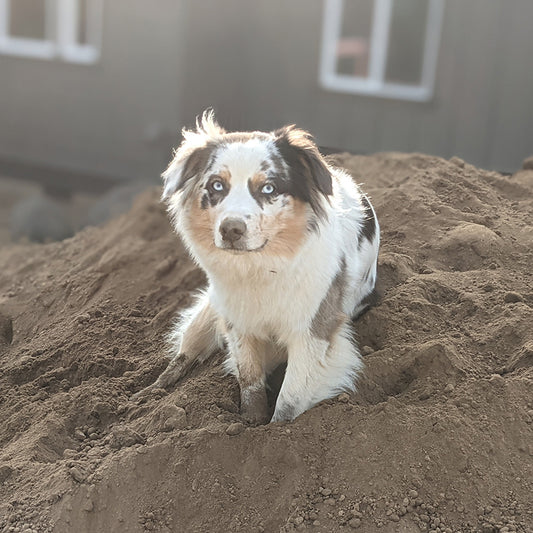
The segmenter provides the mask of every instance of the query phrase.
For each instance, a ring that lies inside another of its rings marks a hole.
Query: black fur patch
[[[359,239],[359,243],[364,236],[368,241],[372,241],[375,235],[376,231],[376,223],[373,211],[369,201],[365,194],[362,197],[362,204],[364,208],[365,217],[363,225],[360,232]]]
[[[208,143],[206,146],[198,148],[190,152],[183,154],[182,157],[185,161],[181,174],[174,187],[168,191],[169,195],[181,190],[190,179],[200,177],[207,166],[212,154],[216,147],[216,143]]]
[[[261,208],[266,204],[272,203],[278,196],[289,193],[288,180],[281,175],[282,174],[270,174],[268,178],[264,183],[254,184],[253,180],[248,180],[248,188],[252,196]],[[275,192],[269,195],[261,192],[262,187],[267,183],[272,184],[275,188]]]
[[[210,176],[210,178],[206,186],[206,192],[208,201],[210,206],[213,207],[220,203],[227,195],[229,192],[230,188],[229,184],[216,175]],[[225,187],[223,191],[215,191],[212,187],[213,182],[219,181],[224,183]]]
[[[274,132],[275,137],[275,144],[284,162],[289,167],[289,174],[286,186],[286,192],[296,198],[310,204],[317,216],[324,218],[325,214],[321,202],[322,197],[327,197],[332,194],[332,178],[329,170],[310,134],[293,126],[289,126]]]
[[[361,306],[364,306],[356,315],[352,316],[352,320],[357,320],[363,315],[372,307],[376,305],[379,301],[380,296],[375,286],[373,289],[360,303]]]
[[[314,336],[321,339],[330,340],[332,334],[337,328],[342,320],[342,302],[346,280],[346,258],[342,257],[339,269],[335,277],[332,281],[326,295],[322,301],[316,314],[312,321],[311,330]]]
[[[317,219],[313,216],[308,222],[307,224],[307,228],[309,232],[319,233],[320,229],[319,223]]]
[[[202,197],[201,200],[201,208],[205,210],[206,209],[208,208],[210,202],[209,201],[209,197],[207,192],[205,192]]]

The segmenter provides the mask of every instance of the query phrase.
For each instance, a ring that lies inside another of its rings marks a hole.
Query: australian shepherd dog
[[[222,345],[227,349],[226,369],[235,375],[240,386],[241,414],[251,423],[290,421],[322,400],[352,389],[362,364],[352,330],[352,319],[364,311],[374,297],[379,239],[379,228],[375,212],[368,198],[345,171],[329,164],[320,153],[310,134],[292,125],[272,132],[227,132],[215,122],[212,112],[206,112],[199,120],[195,131],[183,130],[183,140],[164,175],[163,199],[167,201],[172,223],[194,259],[207,275],[208,285],[191,308],[182,314],[171,335],[172,359],[168,367],[148,390],[173,385],[195,364],[204,361]],[[286,363],[285,375],[272,413],[267,401],[266,379],[281,363]]]

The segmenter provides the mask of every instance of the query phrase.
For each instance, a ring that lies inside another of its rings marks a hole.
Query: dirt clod
[[[226,429],[226,434],[231,436],[235,436],[238,435],[243,432],[245,428],[243,424],[239,422],[237,422],[230,424]]]

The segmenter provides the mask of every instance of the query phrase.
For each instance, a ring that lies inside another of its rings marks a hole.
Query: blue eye
[[[216,180],[211,183],[211,187],[214,191],[218,192],[222,192],[224,189],[224,184],[220,181]]]
[[[262,193],[265,194],[269,195],[274,193],[275,189],[275,188],[272,184],[268,183],[264,185],[263,186],[261,190]]]

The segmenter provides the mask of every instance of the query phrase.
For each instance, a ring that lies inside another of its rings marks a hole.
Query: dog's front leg
[[[181,320],[172,333],[172,341],[177,344],[171,347],[176,350],[176,354],[155,382],[132,396],[133,400],[142,399],[155,389],[169,387],[177,383],[195,364],[205,361],[218,347],[216,325],[218,318],[211,305],[207,294],[203,294],[195,305],[184,313]]]
[[[241,408],[241,415],[249,422],[259,424],[268,422],[268,406],[265,385],[265,362],[267,346],[267,342],[248,335],[241,335],[231,329],[227,335],[230,363],[235,369],[240,388]]]
[[[344,390],[352,390],[357,372],[362,365],[358,350],[350,339],[351,334],[350,325],[348,320],[327,338],[316,337],[311,331],[294,335],[287,344],[288,354],[287,367],[283,383],[278,396],[272,422],[288,421],[292,420],[320,401],[338,394]]]

